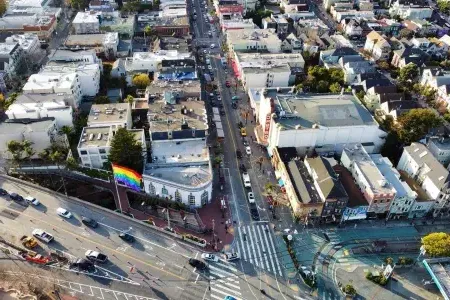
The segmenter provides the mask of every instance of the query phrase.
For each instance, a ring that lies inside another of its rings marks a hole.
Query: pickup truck
[[[34,229],[32,233],[34,237],[35,237],[47,243],[51,242],[54,238],[52,235],[46,232],[41,229]]]

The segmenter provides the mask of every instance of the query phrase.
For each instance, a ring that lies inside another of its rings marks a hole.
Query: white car
[[[227,261],[232,261],[240,258],[238,253],[234,252],[232,253],[225,253],[225,255],[224,256]]]
[[[212,66],[210,65],[208,65],[208,70],[212,70]]]
[[[242,173],[242,177],[244,184],[245,187],[247,188],[251,188],[251,185],[250,178],[247,172],[243,172],[245,173]]]
[[[47,233],[41,229],[34,229],[32,233],[33,236],[47,243],[48,243],[54,239],[54,238],[51,234]]]
[[[26,202],[36,206],[40,204],[40,202],[35,198],[31,196],[26,196],[24,199]]]
[[[249,192],[248,195],[248,199],[249,203],[255,203],[255,199],[254,194],[253,192]]]
[[[68,219],[72,217],[72,214],[68,211],[66,209],[59,207],[56,211],[59,216],[63,217]]]
[[[205,260],[217,262],[219,259],[216,255],[207,253],[203,253],[201,256],[201,258]]]
[[[251,155],[251,150],[250,146],[246,146],[245,149],[245,150],[247,154],[247,155]]]
[[[108,257],[105,255],[97,251],[89,250],[87,250],[85,254],[86,258],[89,260],[97,262],[104,263],[108,260]]]
[[[215,48],[215,44],[211,44],[210,48],[213,49]]]

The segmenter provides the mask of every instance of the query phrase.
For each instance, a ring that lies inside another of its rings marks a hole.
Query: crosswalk
[[[232,296],[239,300],[244,300],[245,298],[242,294],[240,286],[239,275],[238,277],[239,272],[234,264],[221,259],[217,262],[208,262],[208,270],[200,273],[196,272],[192,274],[188,284],[184,288],[180,296],[180,300],[204,300],[208,299],[215,300],[222,300],[227,296]]]
[[[281,269],[277,251],[275,247],[275,242],[269,230],[268,224],[254,224],[252,225],[238,226],[238,236],[236,242],[237,251],[242,259],[260,268],[279,276],[283,276],[282,269]]]

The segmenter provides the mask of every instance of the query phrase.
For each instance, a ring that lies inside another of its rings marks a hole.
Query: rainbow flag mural
[[[113,164],[112,163],[113,172],[115,180],[125,185],[130,188],[135,189],[133,190],[140,191],[141,189],[141,184],[142,176],[135,171],[131,169]]]

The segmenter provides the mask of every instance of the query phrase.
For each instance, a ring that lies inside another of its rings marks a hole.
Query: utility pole
[[[170,219],[169,208],[167,208],[167,216],[168,224],[168,228],[170,228]]]
[[[212,219],[212,223],[213,229],[212,227],[213,233],[214,249],[217,249],[217,242],[215,232],[215,221],[216,220]]]

